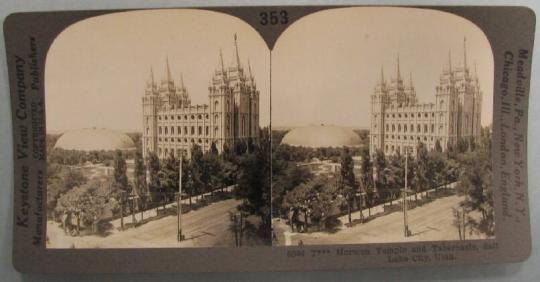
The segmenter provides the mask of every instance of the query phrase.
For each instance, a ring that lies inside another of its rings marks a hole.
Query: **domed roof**
[[[352,147],[361,145],[361,141],[358,135],[353,130],[344,127],[321,125],[319,126],[310,126],[295,128],[287,133],[282,140],[281,144],[285,144],[293,146],[309,147],[313,148],[326,147]]]
[[[122,150],[128,150],[135,149],[135,145],[132,139],[122,132],[108,129],[102,129],[92,128],[90,129],[82,129],[69,131],[63,134],[57,141],[54,148],[59,148],[67,150],[96,151],[104,150],[105,151],[110,151],[119,149]]]

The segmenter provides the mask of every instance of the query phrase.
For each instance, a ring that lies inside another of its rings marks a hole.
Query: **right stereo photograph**
[[[272,52],[272,99],[271,104],[272,156],[272,241],[274,246],[286,246],[465,240],[495,238],[495,217],[493,205],[492,166],[492,136],[494,63],[492,49],[484,33],[470,21],[452,14],[428,9],[372,7],[329,9],[297,20],[279,38]]]

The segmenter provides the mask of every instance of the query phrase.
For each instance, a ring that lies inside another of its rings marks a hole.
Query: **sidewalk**
[[[149,209],[142,212],[144,219],[146,219],[158,216],[156,207]],[[110,221],[110,223],[114,227],[112,232],[114,233],[121,228],[121,217]],[[132,214],[125,211],[124,220],[124,225],[129,224],[134,224]],[[208,196],[212,194],[209,192],[204,194],[196,195],[191,197],[192,203],[193,204],[197,203],[201,196]],[[234,189],[235,185],[232,185],[222,189],[225,192],[230,192]],[[135,218],[137,222],[141,220],[141,212],[137,211],[135,214]],[[175,202],[165,205],[165,208],[172,208],[172,207],[176,208],[177,203]],[[181,200],[182,204],[189,205],[189,197]],[[161,209],[164,207],[160,206],[157,208]],[[220,189],[214,191],[220,191]]]
[[[384,207],[390,205],[388,201],[387,203],[380,204],[371,208],[371,215],[372,217],[376,216],[381,213],[384,213]],[[434,188],[429,190],[417,193],[418,195],[417,197],[419,201],[424,198],[426,193],[435,192],[433,191],[437,190]],[[361,211],[357,210],[351,213],[351,219],[354,223],[355,220],[360,220],[360,212]],[[348,223],[348,214],[344,215],[337,218],[343,223]],[[401,194],[400,197],[392,201],[392,205],[401,204],[403,201]],[[367,218],[369,211],[368,207],[362,210],[363,218]],[[415,194],[410,194],[412,195],[407,196],[407,200],[410,202],[415,200]],[[454,182],[447,185],[448,188],[455,188],[457,182]],[[437,189],[441,189],[444,187],[442,186]],[[345,228],[347,227],[342,227]]]

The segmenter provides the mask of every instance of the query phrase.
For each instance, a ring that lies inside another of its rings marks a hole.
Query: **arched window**
[[[172,125],[170,131],[172,136],[173,134],[174,136],[174,128]]]
[[[166,126],[164,127],[165,135],[169,134],[168,133],[168,127]]]
[[[219,127],[217,125],[214,129],[214,135],[217,136],[219,131]]]
[[[198,126],[198,134],[199,136],[202,135],[203,131],[202,133],[203,129],[202,131],[202,126]]]

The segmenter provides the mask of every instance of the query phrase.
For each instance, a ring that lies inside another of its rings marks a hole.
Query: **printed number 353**
[[[268,24],[272,25],[283,24],[287,24],[289,19],[287,11],[283,10],[279,11],[262,12],[259,14],[260,18],[260,24],[264,25],[268,25]]]

